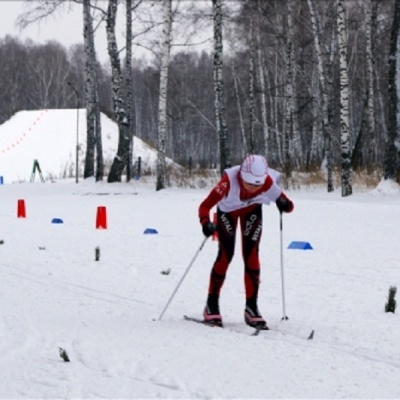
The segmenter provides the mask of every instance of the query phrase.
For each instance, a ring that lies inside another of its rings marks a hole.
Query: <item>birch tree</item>
[[[103,176],[104,166],[102,150],[101,125],[100,119],[99,100],[99,88],[97,68],[97,62],[94,39],[93,20],[91,13],[91,0],[83,0],[83,15],[85,59],[85,89],[87,133],[87,140],[85,161],[84,174],[84,178],[96,176],[96,181],[102,180]],[[97,154],[96,161],[96,174],[94,169],[95,163],[95,153]]]
[[[348,78],[347,53],[346,18],[344,4],[345,0],[337,0],[337,28],[339,49],[340,65],[340,127],[341,149],[341,164],[342,168],[341,175],[341,180],[342,196],[344,197],[352,194],[351,178],[351,157],[350,142],[349,119],[349,89]]]
[[[234,86],[235,95],[237,106],[237,110],[239,118],[239,122],[240,130],[242,141],[242,146],[239,147],[244,150],[240,152],[240,158],[244,157],[248,148],[248,141],[245,129],[240,101],[238,78],[236,71],[235,64],[233,60],[231,63],[232,78],[233,76]]]
[[[296,168],[299,168],[302,163],[303,155],[301,135],[299,124],[298,85],[298,66],[296,60],[296,51],[295,53],[296,46],[294,45],[296,33],[294,23],[296,11],[300,9],[299,5],[293,0],[288,0],[288,18],[290,21],[288,28],[288,33],[291,43],[290,50],[292,53],[291,58],[291,65],[292,95],[290,100],[291,116],[291,132],[292,136],[291,157]]]
[[[255,131],[255,124],[256,120],[255,113],[256,113],[255,108],[254,82],[255,74],[254,68],[255,60],[254,32],[253,20],[252,18],[250,21],[250,40],[249,63],[249,86],[248,93],[249,115],[249,128],[247,144],[248,143],[247,153],[259,153],[258,140],[256,140]]]
[[[390,39],[389,66],[389,78],[388,133],[388,140],[385,153],[384,164],[384,178],[387,179],[396,180],[399,173],[399,160],[398,160],[400,148],[398,135],[397,131],[399,126],[399,109],[398,105],[399,101],[400,79],[400,54],[399,50],[400,26],[400,0],[395,0],[395,6]]]
[[[220,134],[225,120],[230,122],[229,137],[227,129],[225,139],[231,158],[237,160],[247,148],[243,144],[243,133],[249,134],[249,98],[251,93],[256,141],[266,134],[263,128],[269,128],[268,157],[272,165],[284,165],[282,138],[285,132],[289,132],[291,150],[289,154],[294,167],[300,158],[302,170],[310,164],[328,166],[328,186],[332,181],[329,172],[342,162],[342,133],[340,123],[339,73],[338,31],[336,17],[337,1],[322,1],[242,0],[230,15],[235,24],[224,25],[224,46],[232,41],[233,52],[229,54],[229,64],[233,66],[224,70],[225,97],[221,96],[225,114],[216,127],[216,93],[213,76],[214,53],[200,57],[198,53],[185,50],[171,57],[169,64],[168,115],[168,132],[176,133],[165,137],[165,154],[184,165],[191,155],[195,166],[215,166],[221,158]],[[380,60],[389,60],[390,34],[395,1],[365,0],[342,3],[347,7],[348,21],[347,57],[349,110],[347,120],[353,160],[359,155],[363,166],[378,172],[385,155],[390,156],[388,143],[393,147],[395,175],[398,168],[398,126],[388,125],[389,95],[394,87],[387,88],[389,63],[374,62],[374,56]],[[51,43],[45,45],[2,39],[0,43],[2,74],[0,81],[2,92],[0,115],[3,121],[17,110],[28,109],[75,107],[75,96],[66,83],[71,81],[79,91],[82,107],[87,105],[83,95],[85,86],[84,45],[78,44],[69,50]],[[144,59],[135,60],[127,55],[120,79],[122,106],[114,108],[115,69],[90,66],[99,73],[102,112],[111,111],[112,117],[116,122],[115,110],[125,109],[127,125],[132,124],[129,119],[130,114],[135,116],[138,136],[157,148],[160,77],[159,65],[149,63]],[[148,22],[142,36],[133,34],[133,45],[150,48],[159,56],[160,34],[156,43],[147,37],[151,26],[162,26],[155,5],[163,2],[145,2],[136,15],[141,24]],[[72,0],[29,2],[40,6],[29,21],[37,23],[41,16],[51,14],[58,3],[61,19],[69,9],[60,5],[73,5]],[[284,40],[290,36],[293,42],[292,102],[289,108],[284,91],[286,84],[286,48]],[[253,21],[253,36],[252,63],[253,91],[249,92],[250,17]],[[135,85],[135,111],[129,111],[130,81],[129,68]],[[314,3],[316,24],[308,21],[304,6]],[[189,2],[184,2],[185,10],[180,16],[179,33],[188,17]],[[108,2],[84,0],[94,8],[104,7],[104,21]],[[301,142],[301,149],[307,152],[307,157],[296,155],[295,146]],[[128,178],[130,165],[128,145],[128,157],[123,160]],[[99,102],[90,94],[88,110]],[[220,0],[224,15],[231,3]],[[291,34],[286,22],[289,15],[293,19]],[[126,48],[118,50],[118,54],[128,53],[128,30]],[[134,129],[130,126],[126,136],[129,143]],[[359,129],[362,121],[362,136],[350,133]],[[374,46],[376,31],[379,35],[379,46]],[[392,137],[387,141],[387,132],[390,126]],[[213,3],[208,1],[207,7],[211,12]],[[206,22],[204,7],[200,16]],[[265,95],[267,113],[263,112]],[[83,0],[77,0],[76,4],[83,5]],[[118,0],[121,6],[129,3]],[[316,139],[310,139],[310,130]],[[94,23],[96,14],[91,10]],[[301,140],[295,141],[296,132]],[[136,24],[134,31],[141,30]],[[291,122],[286,124],[286,115]],[[296,128],[297,119],[300,129]]]
[[[224,86],[222,69],[223,65],[223,35],[222,30],[223,26],[222,7],[222,0],[212,0],[213,10],[213,18],[214,50],[213,71],[214,93],[214,102],[216,118],[216,124],[219,141],[220,163],[220,168],[221,176],[225,169],[231,166],[230,153],[230,149],[228,141],[228,131],[225,116]]]
[[[369,0],[364,3],[365,13],[365,24],[366,46],[366,61],[368,85],[367,99],[368,115],[368,125],[370,141],[370,146],[369,151],[370,157],[369,161],[371,165],[375,164],[377,160],[376,135],[375,112],[374,101],[375,97],[374,78],[374,72],[376,67],[374,50],[376,45],[376,32],[377,10],[377,0]]]
[[[132,88],[133,90],[132,77],[132,0],[126,0],[126,45],[125,68],[125,72],[126,76],[125,80],[126,84],[126,105],[128,124],[130,131],[128,131],[129,137],[129,144],[126,168],[126,179],[128,183],[131,179],[132,173],[133,135],[134,137],[133,126],[133,95]]]
[[[374,26],[376,30],[376,23],[373,22],[376,20],[376,2],[369,0],[363,3],[364,17],[365,47],[365,68],[366,74],[365,99],[362,109],[360,129],[354,144],[351,161],[353,170],[366,168],[371,172],[376,161],[376,151],[375,116],[374,101],[375,97],[374,82],[374,57],[373,53],[374,41]]]
[[[283,141],[284,169],[287,177],[291,176],[292,169],[291,150],[291,139],[293,135],[293,116],[294,112],[293,107],[293,71],[294,65],[293,54],[293,31],[292,8],[291,0],[287,0],[287,24],[286,55],[286,73],[285,96],[285,125]]]
[[[163,0],[163,18],[162,41],[160,75],[160,87],[158,113],[158,146],[157,169],[157,174],[156,191],[166,188],[166,146],[167,124],[167,97],[168,79],[169,63],[171,47],[172,12],[171,0]]]
[[[83,0],[83,17],[85,64],[85,91],[86,113],[86,132],[87,140],[85,161],[84,168],[84,178],[93,177],[94,175],[95,132],[95,111],[94,78],[96,64],[95,66],[94,50],[93,25],[90,8],[90,0]]]
[[[124,94],[122,88],[123,78],[121,70],[121,64],[117,44],[115,31],[116,25],[116,20],[118,5],[118,0],[109,0],[106,17],[106,28],[108,53],[110,58],[112,77],[112,97],[114,114],[118,127],[118,131],[119,135],[117,153],[114,158],[108,177],[108,182],[120,182],[122,174],[127,162],[129,151],[129,137],[130,133],[129,124],[125,106]]]
[[[100,87],[97,70],[97,66],[96,64],[95,81],[94,87],[95,103],[95,137],[96,145],[95,178],[96,181],[102,181],[104,174],[104,160],[103,156],[102,135],[101,124],[100,101]]]
[[[322,94],[319,96],[321,105],[322,117],[322,123],[324,142],[324,155],[327,172],[327,191],[330,192],[334,190],[331,145],[332,131],[329,120],[328,109],[328,90],[325,78],[326,73],[324,69],[321,41],[321,29],[315,5],[314,0],[307,0],[309,8],[316,55],[317,61],[319,85],[320,90],[317,92]]]
[[[97,153],[96,162],[96,181],[101,180],[103,176],[104,167],[102,150],[101,129],[99,102],[99,88],[93,26],[93,20],[91,14],[91,0],[55,0],[51,2],[41,0],[37,2],[28,12],[19,17],[19,25],[26,26],[32,23],[48,17],[57,11],[63,10],[68,3],[75,3],[83,5],[83,30],[84,42],[85,64],[85,98],[87,125],[87,142],[86,153],[84,163],[84,178],[94,176],[94,162],[95,148]],[[78,92],[75,88],[77,100],[79,104]],[[79,147],[77,142],[77,147],[76,151],[78,155]],[[73,87],[70,82],[70,86]]]
[[[387,76],[388,63],[384,62],[385,63],[375,62],[381,58],[387,59],[386,52],[386,47],[390,52],[390,27],[385,28],[386,34],[383,42],[386,45],[381,47],[382,39],[379,34],[379,43],[378,40],[378,24],[382,26],[382,20],[378,20],[378,5],[382,5],[381,0],[372,0],[371,23],[371,51],[372,55],[371,60],[373,64],[373,78],[375,83],[374,87],[375,103],[375,137],[372,139],[376,141],[376,153],[371,155],[373,161],[376,156],[375,164],[380,167],[383,163],[382,161],[384,157],[386,143],[388,138],[387,107],[386,103],[387,95],[386,79],[382,79],[382,66],[384,70],[384,76]],[[389,39],[385,39],[387,35]]]
[[[284,138],[281,132],[280,123],[281,118],[279,118],[280,114],[279,110],[280,106],[277,100],[273,102],[274,106],[273,110],[274,120],[274,131],[276,142],[277,154],[274,156],[281,166],[284,162],[284,156],[283,152],[284,146],[283,144]],[[274,80],[273,85],[274,89],[273,96],[276,100],[279,96],[280,90],[279,70],[278,49],[278,44],[275,47],[276,52],[274,58]]]
[[[266,88],[264,74],[263,57],[262,52],[261,29],[261,9],[260,0],[258,0],[257,5],[258,12],[257,17],[256,44],[257,42],[257,68],[259,85],[260,101],[262,124],[262,135],[260,139],[259,154],[266,156],[268,151],[267,150],[268,141],[269,137],[269,133],[267,117],[266,94]]]

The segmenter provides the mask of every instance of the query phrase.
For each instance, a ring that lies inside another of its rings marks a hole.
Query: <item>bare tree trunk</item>
[[[355,141],[354,147],[351,156],[351,166],[353,170],[361,170],[365,164],[366,161],[364,155],[365,139],[365,135],[367,130],[368,122],[367,124],[368,114],[368,92],[365,97],[361,122],[359,132]]]
[[[291,103],[292,115],[292,160],[295,167],[298,168],[302,165],[303,159],[303,153],[301,137],[299,124],[298,117],[298,112],[297,85],[297,68],[293,63],[293,94]],[[292,61],[294,62],[295,58],[293,53]],[[294,49],[292,45],[292,50],[294,54]]]
[[[119,131],[119,137],[117,153],[114,158],[108,178],[108,182],[120,182],[121,180],[122,173],[126,165],[129,149],[129,135],[130,131],[129,126],[129,122],[126,113],[123,92],[121,85],[123,81],[118,50],[117,45],[115,31],[116,17],[118,5],[118,0],[109,0],[106,19],[107,25],[106,27],[108,51],[110,57],[112,74],[112,94],[114,113]]]
[[[160,89],[159,98],[158,121],[158,147],[157,170],[157,176],[156,191],[166,188],[166,148],[167,122],[167,98],[168,76],[171,42],[172,17],[171,0],[163,0],[163,28],[162,51],[160,73]]]
[[[364,26],[366,41],[366,68],[367,84],[365,100],[363,108],[360,128],[359,133],[356,139],[352,154],[351,163],[353,170],[362,169],[366,167],[371,173],[374,169],[377,151],[376,144],[375,122],[374,101],[374,66],[373,43],[373,31],[372,27],[374,19],[376,19],[376,6],[373,8],[373,1],[369,0],[363,4],[365,13]]]
[[[292,161],[291,157],[292,153],[291,148],[291,139],[293,135],[293,61],[293,48],[292,35],[293,25],[291,9],[291,0],[286,0],[287,8],[287,23],[288,27],[287,31],[286,48],[286,74],[285,97],[285,123],[283,144],[284,166],[284,171],[287,177],[290,177],[292,172]]]
[[[397,130],[399,125],[398,116],[398,94],[400,74],[398,70],[400,67],[399,57],[400,57],[399,49],[400,29],[400,0],[395,0],[395,8],[392,26],[390,42],[389,63],[389,90],[388,141],[386,148],[384,163],[384,178],[387,179],[396,180],[397,176],[399,172],[398,167],[398,152],[399,150],[396,145],[396,141],[398,140]]]
[[[96,151],[96,170],[95,177],[96,181],[103,181],[104,169],[104,163],[102,143],[101,117],[100,110],[99,87],[98,75],[96,71],[95,88],[95,129]]]
[[[382,80],[378,78],[379,74],[375,60],[375,51],[377,50],[378,20],[378,5],[380,4],[380,0],[372,0],[371,25],[371,41],[373,69],[373,78],[376,83],[375,85],[376,93],[375,91],[376,99],[375,107],[376,114],[380,113],[382,117],[375,129],[375,137],[377,149],[376,152],[376,161],[381,167],[384,156],[384,148],[388,138],[388,131],[387,133],[388,125],[386,120],[385,122],[385,117],[387,117],[386,108],[387,108],[384,99],[388,96],[384,95],[385,91],[382,90]],[[374,121],[378,123],[378,120]]]
[[[133,111],[133,100],[132,67],[132,0],[126,0],[126,48],[125,69],[126,79],[125,77],[126,87],[126,110],[127,114],[128,124],[130,131],[128,131],[129,137],[129,147],[127,159],[126,172],[126,181],[129,182],[132,176],[132,164],[133,142],[133,123],[134,119],[132,109]]]
[[[271,160],[274,164],[278,164],[278,154],[276,136],[275,128],[276,124],[276,118],[277,102],[271,89],[273,86],[271,79],[273,67],[270,66],[271,74],[266,66],[264,61],[263,66],[263,71],[265,82],[266,105],[269,104],[269,106],[265,113],[269,116],[268,137],[266,141],[266,155],[268,156],[268,160]],[[268,125],[268,118],[266,121]],[[269,63],[270,65],[273,63]]]
[[[101,123],[99,104],[99,93],[98,70],[94,39],[93,25],[93,21],[91,13],[91,0],[83,0],[84,30],[85,65],[86,81],[85,85],[87,129],[87,145],[85,161],[84,178],[95,176],[96,181],[102,180],[104,171],[104,166],[102,150]],[[96,155],[96,164],[95,161],[95,153]],[[96,165],[96,174],[95,171],[95,163]]]
[[[341,139],[341,160],[342,170],[341,174],[342,188],[342,196],[344,197],[352,194],[351,178],[351,156],[350,143],[349,120],[349,92],[348,77],[347,52],[346,18],[344,4],[344,0],[337,0],[337,25],[340,61],[340,117]]]
[[[320,147],[321,137],[324,136],[320,134],[321,126],[323,131],[323,121],[321,116],[322,104],[322,96],[320,88],[320,84],[319,71],[315,68],[311,78],[312,93],[314,93],[313,106],[312,134],[310,143],[310,147],[307,151],[306,166],[307,170],[315,167],[320,164],[321,157],[320,156]]]
[[[316,53],[321,96],[323,129],[324,143],[324,153],[327,172],[327,191],[330,192],[334,190],[333,177],[331,147],[332,127],[331,129],[328,110],[328,91],[323,64],[323,59],[321,46],[320,31],[321,33],[319,21],[317,15],[314,0],[308,0],[308,4],[309,6]]]
[[[254,28],[253,21],[251,18],[250,25],[250,38],[251,42],[250,45],[249,68],[249,91],[248,95],[249,111],[249,125],[248,142],[249,146],[247,152],[251,154],[255,153],[259,154],[258,143],[255,133],[255,107],[254,84],[254,74],[255,76],[254,67],[255,54],[254,43]]]
[[[274,84],[274,92],[273,94],[275,101],[273,101],[274,107],[274,122],[275,120],[274,128],[276,140],[277,152],[276,157],[279,164],[283,165],[284,160],[283,149],[284,148],[283,143],[284,139],[283,134],[283,129],[280,128],[279,122],[280,118],[279,117],[279,103],[277,100],[280,94],[279,89],[280,85],[278,71],[279,71],[278,62],[278,49],[276,49],[275,56],[275,71],[274,75],[275,79]]]
[[[96,60],[93,59],[94,51],[93,25],[90,7],[90,0],[83,0],[84,32],[85,65],[85,78],[86,76],[85,89],[86,115],[86,128],[87,140],[85,161],[84,174],[84,178],[94,177],[94,158],[96,141],[95,140],[95,109],[94,80],[96,65]]]
[[[328,125],[330,129],[324,140],[324,146],[325,152],[328,151],[329,153],[326,157],[326,166],[328,173],[327,191],[330,192],[334,190],[333,175],[333,149],[332,151],[333,143],[333,129],[335,109],[333,102],[335,96],[334,77],[334,73],[335,53],[337,53],[337,30],[333,28],[331,32],[331,38],[327,49],[328,55],[328,62],[325,69],[326,76],[325,83],[326,81],[327,105]],[[328,102],[330,98],[332,101]]]
[[[294,42],[295,41],[294,22],[293,24],[295,9],[296,9],[295,5],[298,4],[293,0],[288,0],[288,33],[290,44],[291,42],[290,48],[291,54],[290,58],[291,62],[291,70],[292,92],[290,101],[292,134],[291,159],[291,164],[297,168],[299,168],[303,160],[303,153],[302,146],[299,123],[298,122],[298,116],[297,81],[297,73],[298,69],[295,63],[296,58]]]
[[[222,29],[222,0],[212,0],[213,10],[214,45],[214,51],[213,74],[214,85],[216,122],[218,136],[219,140],[220,162],[220,170],[221,175],[225,169],[231,166],[230,154],[230,150],[228,142],[228,134],[227,125],[225,119],[225,112],[224,89],[222,68],[223,66],[223,52]]]
[[[236,99],[240,125],[241,139],[242,137],[243,145],[239,147],[245,150],[240,153],[242,159],[245,155],[247,151],[248,146],[247,144],[247,140],[242,113],[240,102],[240,94],[238,84],[238,80],[235,68],[234,61],[232,61],[231,69],[232,71],[232,75],[234,83],[235,95]]]
[[[374,98],[375,100],[374,83],[374,79],[375,59],[374,55],[375,37],[373,25],[376,27],[376,23],[375,23],[377,15],[376,3],[374,0],[370,0],[364,3],[365,15],[365,24],[366,46],[367,77],[368,81],[367,103],[368,107],[368,126],[369,132],[368,137],[370,138],[369,155],[369,160],[368,165],[372,166],[376,164],[377,158],[377,143],[376,138],[375,117]]]
[[[258,0],[258,27],[256,35],[257,41],[257,61],[258,77],[260,85],[260,96],[262,124],[262,131],[263,133],[260,142],[259,154],[266,156],[268,151],[267,146],[268,146],[269,132],[267,119],[266,100],[266,89],[264,76],[263,59],[262,54],[261,31],[260,33],[261,28],[260,17],[261,19],[260,0]]]

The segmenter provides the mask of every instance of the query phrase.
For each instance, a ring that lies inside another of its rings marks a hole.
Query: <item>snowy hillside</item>
[[[82,177],[84,165],[84,158],[86,150],[86,109],[79,109],[79,122],[76,108],[65,110],[53,110],[21,111],[17,113],[9,120],[0,126],[0,174],[5,182],[30,181],[34,160],[38,160],[40,167],[45,178],[62,178],[75,176],[75,165],[77,134],[78,129],[79,147],[79,170]],[[103,150],[104,162],[110,165],[116,153],[118,142],[118,129],[116,124],[105,115],[101,114]],[[157,156],[157,152],[135,136],[134,143],[134,160],[141,156],[143,169],[150,165],[153,166]]]

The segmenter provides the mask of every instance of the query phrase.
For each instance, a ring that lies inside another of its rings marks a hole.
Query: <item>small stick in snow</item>
[[[65,362],[70,362],[70,361],[69,357],[67,353],[63,348],[59,348],[59,352],[60,356],[64,361]]]

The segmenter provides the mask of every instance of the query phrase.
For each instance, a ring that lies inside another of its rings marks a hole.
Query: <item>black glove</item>
[[[290,199],[289,200],[283,192],[278,199],[277,198],[276,203],[277,207],[281,213],[284,212],[289,213],[293,211],[294,207],[294,206],[293,202]]]
[[[215,224],[210,222],[207,222],[202,225],[202,230],[203,234],[207,237],[211,236],[216,230],[217,228]]]

